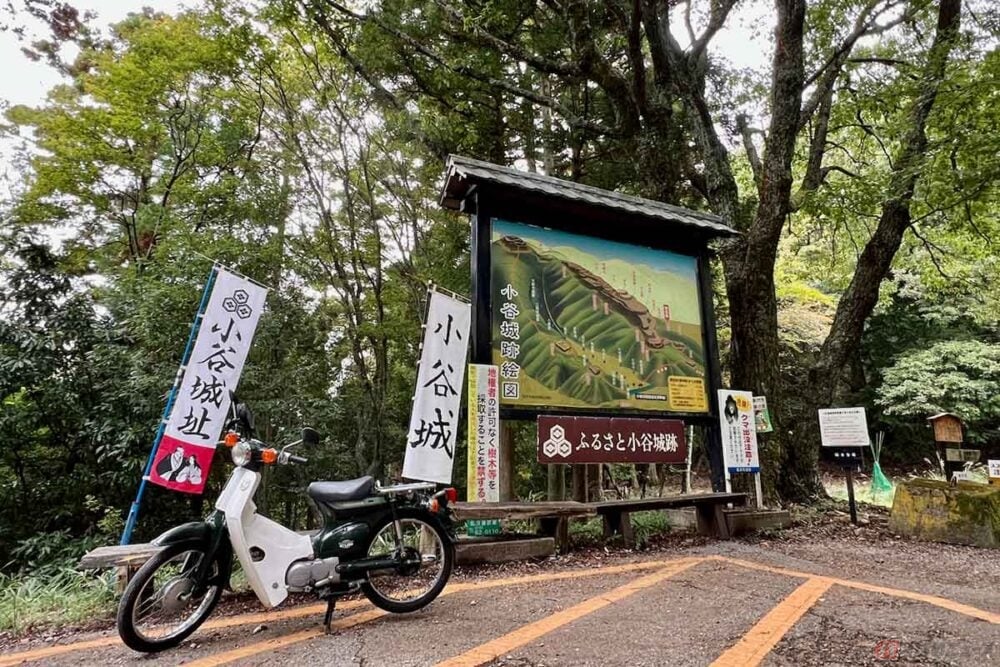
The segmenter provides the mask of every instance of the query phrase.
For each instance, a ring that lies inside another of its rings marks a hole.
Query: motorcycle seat
[[[315,501],[329,503],[361,499],[370,495],[374,485],[373,477],[367,476],[356,479],[341,481],[318,481],[310,483],[307,490],[308,495]]]

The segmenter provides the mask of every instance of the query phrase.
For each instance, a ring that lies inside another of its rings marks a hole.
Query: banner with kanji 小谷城
[[[266,299],[267,289],[245,278],[220,268],[216,274],[210,298],[203,314],[197,337],[182,376],[149,472],[149,482],[185,493],[199,494],[203,491],[215,450],[228,416],[230,405],[230,391],[235,391]]]
[[[402,476],[409,479],[449,484],[452,477],[461,389],[463,385],[471,319],[471,308],[468,303],[433,290],[430,298],[405,455]]]

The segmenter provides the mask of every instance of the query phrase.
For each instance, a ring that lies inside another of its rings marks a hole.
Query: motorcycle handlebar
[[[306,464],[308,461],[308,459],[304,457],[293,455],[288,455],[288,463],[302,464]]]

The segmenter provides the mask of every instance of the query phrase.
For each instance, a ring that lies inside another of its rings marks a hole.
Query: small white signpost
[[[752,392],[722,389],[718,391],[720,425],[727,492],[731,490],[731,473],[750,473],[754,475],[758,507],[763,507],[762,490],[760,476],[760,467]]]
[[[856,408],[819,409],[819,417],[822,445],[826,447],[867,447],[870,443],[865,408],[860,407]]]
[[[451,483],[462,387],[464,380],[471,316],[470,304],[457,298],[431,290],[423,343],[402,474],[404,478],[447,484]]]
[[[1000,484],[1000,459],[992,459],[987,461],[988,471],[988,475],[992,483]]]
[[[860,453],[850,449],[865,447],[870,445],[865,409],[861,407],[854,408],[840,408],[822,409],[818,410],[822,446],[842,449],[834,454],[840,461],[846,472],[846,477],[850,514],[852,523],[857,525],[857,511],[853,483],[853,468],[860,463]]]

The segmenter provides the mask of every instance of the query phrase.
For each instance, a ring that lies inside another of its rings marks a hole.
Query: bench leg
[[[717,537],[721,539],[730,539],[730,534],[727,523],[723,504],[716,504],[708,505],[700,504],[696,506],[697,525],[698,533],[702,535],[708,535]]]
[[[563,517],[547,517],[539,519],[540,527],[540,533],[554,538],[556,549],[558,553],[565,553],[569,547],[569,522],[567,518]]]
[[[695,510],[696,510],[697,530],[699,535],[713,536],[717,534],[716,519],[713,506],[700,505],[696,505]]]
[[[141,565],[127,564],[129,565],[121,565],[116,568],[116,593],[119,595],[123,594],[125,589],[133,577],[134,577]]]
[[[618,511],[620,512],[609,512],[603,515],[603,531],[605,539],[610,539],[616,534],[621,534],[625,547],[633,547],[635,543],[634,533],[630,518],[630,512]]]
[[[605,540],[612,538],[617,533],[621,533],[621,514],[617,512],[602,514],[603,522],[603,536]]]
[[[731,536],[725,512],[725,507],[721,504],[715,504],[714,509],[715,520],[720,539],[729,540]]]
[[[623,539],[624,546],[627,548],[633,548],[635,545],[635,539],[630,517],[630,513],[626,512],[622,512],[620,516],[620,528]]]

